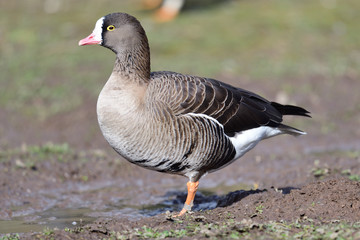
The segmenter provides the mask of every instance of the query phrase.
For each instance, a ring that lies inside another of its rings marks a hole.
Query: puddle
[[[186,191],[169,191],[163,195],[151,194],[149,190],[140,192],[127,192],[128,198],[122,198],[117,195],[123,188],[115,188],[104,183],[102,187],[95,189],[90,189],[78,191],[64,191],[64,189],[54,189],[51,191],[45,191],[39,194],[33,196],[35,201],[27,202],[23,206],[12,207],[12,216],[10,220],[0,220],[0,234],[14,233],[37,232],[42,231],[46,228],[52,229],[57,228],[61,229],[68,228],[72,228],[90,223],[99,218],[124,218],[137,220],[146,217],[154,216],[167,211],[180,211],[186,198]],[[222,184],[215,187],[208,187],[202,189],[196,194],[194,211],[212,209],[216,207],[218,201],[221,197],[215,194],[223,194],[223,191],[228,192],[241,189],[249,189],[249,185],[239,184],[232,186]],[[41,209],[35,206],[41,202]],[[170,187],[167,189],[176,189],[176,187]]]
[[[92,222],[95,218],[87,215],[93,210],[84,208],[85,209],[50,209],[46,211],[30,216],[15,217],[10,220],[0,220],[0,234],[15,233],[21,233],[33,231],[34,232],[42,231],[46,228],[72,228],[80,224],[86,224]]]
[[[33,213],[23,216],[14,217],[10,220],[0,220],[0,234],[14,233],[37,232],[43,231],[46,228],[52,229],[57,228],[61,229],[68,228],[72,228],[90,223],[101,217],[106,218],[117,218],[140,219],[140,218],[153,216],[159,214],[168,210],[172,211],[177,208],[176,204],[174,206],[172,201],[166,201],[163,203],[152,205],[139,206],[122,204],[117,206],[113,206],[100,210],[94,210],[89,208],[69,209],[61,209],[57,208],[53,209],[49,209],[43,212],[39,212]]]
[[[42,212],[30,212],[25,215],[14,217],[9,220],[0,220],[0,234],[15,233],[36,232],[43,231],[46,227],[51,229],[56,228],[62,229],[85,225],[92,222],[101,217],[106,218],[117,218],[140,219],[140,218],[153,216],[168,210],[172,210],[173,207],[170,202],[167,204],[160,204],[140,206],[134,205],[127,205],[122,203],[118,205],[108,206],[106,208],[99,210],[88,208],[66,209],[52,208]]]

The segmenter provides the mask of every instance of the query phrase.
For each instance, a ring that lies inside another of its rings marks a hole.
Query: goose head
[[[142,45],[147,45],[147,38],[145,32],[140,23],[136,18],[128,14],[124,13],[112,13],[100,18],[96,23],[95,27],[92,33],[87,37],[79,41],[79,46],[88,45],[93,45],[98,44],[107,48],[108,48],[117,54],[122,52],[136,48]]]

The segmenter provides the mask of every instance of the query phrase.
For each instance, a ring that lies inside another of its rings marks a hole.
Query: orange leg
[[[193,206],[193,203],[197,189],[198,189],[199,181],[193,182],[189,181],[187,184],[188,192],[187,197],[184,206],[184,208],[180,211],[181,212],[173,217],[178,217],[183,215],[188,211],[190,211],[192,206]]]

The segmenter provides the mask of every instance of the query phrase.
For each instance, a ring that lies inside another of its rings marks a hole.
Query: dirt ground
[[[96,99],[89,99],[86,104],[70,112],[39,122],[5,110],[1,110],[0,142],[2,151],[0,157],[0,222],[2,233],[19,233],[22,239],[92,239],[115,238],[156,238],[155,232],[168,233],[174,238],[179,237],[191,239],[220,238],[230,231],[241,233],[245,231],[254,234],[263,235],[263,225],[273,222],[301,222],[311,224],[332,224],[342,222],[354,224],[360,221],[360,131],[358,127],[360,122],[360,100],[358,92],[360,85],[358,79],[346,76],[330,83],[324,78],[303,79],[290,81],[312,88],[307,95],[302,91],[289,94],[276,91],[273,83],[266,81],[247,83],[243,88],[265,92],[264,96],[270,99],[290,101],[306,108],[312,112],[313,119],[291,118],[287,122],[296,127],[307,131],[308,135],[297,138],[283,136],[264,141],[249,153],[228,167],[204,177],[200,182],[200,189],[195,200],[194,212],[178,219],[172,219],[168,213],[180,210],[186,196],[185,188],[187,179],[146,170],[128,163],[115,154],[102,137],[97,125],[95,110]],[[237,80],[224,78],[228,82],[238,85]],[[150,235],[140,235],[147,231]],[[42,230],[47,227],[52,230]]]

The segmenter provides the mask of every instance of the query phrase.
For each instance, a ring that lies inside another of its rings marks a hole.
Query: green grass
[[[0,240],[20,240],[20,238],[19,234],[7,234],[3,236],[0,236]]]
[[[54,230],[47,227],[45,228],[44,228],[42,233],[47,236],[49,236],[53,234],[54,232]]]
[[[29,146],[25,145],[19,148],[9,149],[0,151],[0,162],[15,162],[14,166],[21,168],[34,168],[36,165],[36,163],[46,160],[64,161],[68,161],[69,159],[73,159],[76,155],[73,150],[69,148],[68,144],[64,143],[65,144],[59,144],[48,143],[41,145],[33,145]]]
[[[98,150],[90,151],[77,151],[69,147],[68,143],[60,144],[54,144],[50,142],[40,145],[23,145],[19,148],[12,148],[5,150],[0,150],[0,163],[4,168],[4,172],[20,170],[23,171],[38,172],[39,169],[43,168],[44,162],[50,162],[53,164],[66,164],[67,162],[76,161],[76,162],[80,169],[82,165],[94,160],[95,159],[105,159],[106,155],[102,152]],[[83,182],[88,182],[90,177],[88,176],[89,172],[85,171],[76,175],[76,179]],[[60,174],[61,181],[63,177]]]
[[[316,160],[314,164],[314,167],[311,169],[311,173],[315,178],[322,179],[331,175],[340,175],[346,177],[351,180],[360,182],[360,175],[358,174],[353,173],[350,169],[345,169],[331,168],[326,165],[320,165],[319,162],[320,164],[319,160]]]
[[[326,84],[330,84],[338,78],[345,75],[359,77],[360,61],[360,31],[358,27],[360,2],[356,0],[350,0],[343,3],[328,0],[314,1],[309,0],[292,2],[283,0],[231,1],[212,8],[205,7],[182,12],[175,21],[164,24],[154,23],[149,12],[139,11],[139,1],[124,0],[120,1],[77,1],[63,0],[57,12],[45,13],[44,1],[36,0],[29,2],[16,0],[0,2],[0,50],[1,54],[0,65],[0,106],[42,120],[59,113],[63,113],[79,107],[88,97],[95,98],[110,73],[114,58],[112,52],[96,46],[79,48],[77,44],[78,40],[88,35],[92,30],[96,20],[107,13],[115,11],[125,11],[137,16],[147,31],[152,52],[152,70],[169,70],[211,77],[226,76],[239,79],[239,87],[243,81],[269,79],[273,81],[283,81],[287,78],[296,79],[319,75],[327,77]],[[295,90],[293,86],[285,81],[283,85],[284,90],[290,92]],[[311,86],[304,86],[302,91],[311,91]]]
[[[149,35],[155,51],[168,55],[153,59],[154,65],[166,66],[173,63],[169,68],[206,75],[216,75],[225,73],[255,78],[299,77],[317,74],[333,77],[344,75],[348,70],[356,71],[359,61],[355,56],[350,57],[351,53],[356,55],[355,50],[359,44],[359,31],[354,23],[355,12],[350,9],[360,9],[360,3],[352,1],[327,9],[321,1],[309,1],[291,2],[279,0],[280,1],[239,1],[206,11],[200,11],[196,14],[190,13],[177,21],[179,28],[169,24],[161,30],[162,42],[157,41],[158,31],[152,31]],[[176,39],[172,36],[181,36]],[[195,20],[198,24],[192,24]]]
[[[360,237],[360,223],[350,224],[344,222],[319,225],[312,224],[311,222],[304,224],[296,221],[292,223],[273,222],[267,223],[261,226],[265,229],[265,233],[269,235],[271,238],[278,239],[356,239]]]
[[[358,169],[354,168],[350,169],[346,169],[339,167],[329,166],[325,161],[321,161],[318,159],[316,159],[313,166],[310,171],[315,178],[322,179],[331,175],[340,175],[348,178],[353,181],[360,181],[360,175]],[[360,151],[356,149],[342,150],[328,150],[322,151],[314,154],[321,159],[327,156],[331,156],[337,158],[343,158],[352,159],[356,161],[360,156]]]
[[[263,205],[261,204],[256,207],[256,211],[258,214],[262,214],[263,212]]]
[[[360,222],[350,224],[345,222],[335,221],[322,224],[315,224],[313,220],[309,219],[304,219],[291,222],[279,221],[271,221],[259,224],[246,219],[240,222],[230,220],[222,222],[210,223],[206,223],[189,221],[183,228],[179,228],[167,230],[144,226],[139,229],[134,229],[120,232],[112,231],[103,236],[102,239],[116,240],[125,239],[163,239],[170,238],[172,239],[189,238],[229,239],[317,239],[335,239],[339,240],[344,239],[351,240],[360,239]],[[54,239],[55,234],[60,231],[64,231],[70,234],[71,238],[76,238],[76,234],[84,231],[84,229],[71,230],[67,228],[64,230],[57,230],[45,229],[41,232],[36,234],[36,239]],[[13,240],[20,239],[19,234],[7,234],[0,238],[0,240]]]
[[[320,225],[314,224],[310,218],[306,220],[299,220],[291,222],[286,222],[282,221],[276,222],[271,221],[266,223],[260,224],[254,223],[250,221],[245,221],[240,222],[230,221],[222,223],[189,223],[185,228],[173,230],[161,230],[144,226],[140,229],[134,229],[133,231],[113,232],[110,233],[110,237],[104,239],[130,239],[134,238],[145,239],[182,238],[184,237],[197,238],[222,239],[358,239],[360,236],[360,223],[351,224],[344,222],[333,221],[335,222]]]

